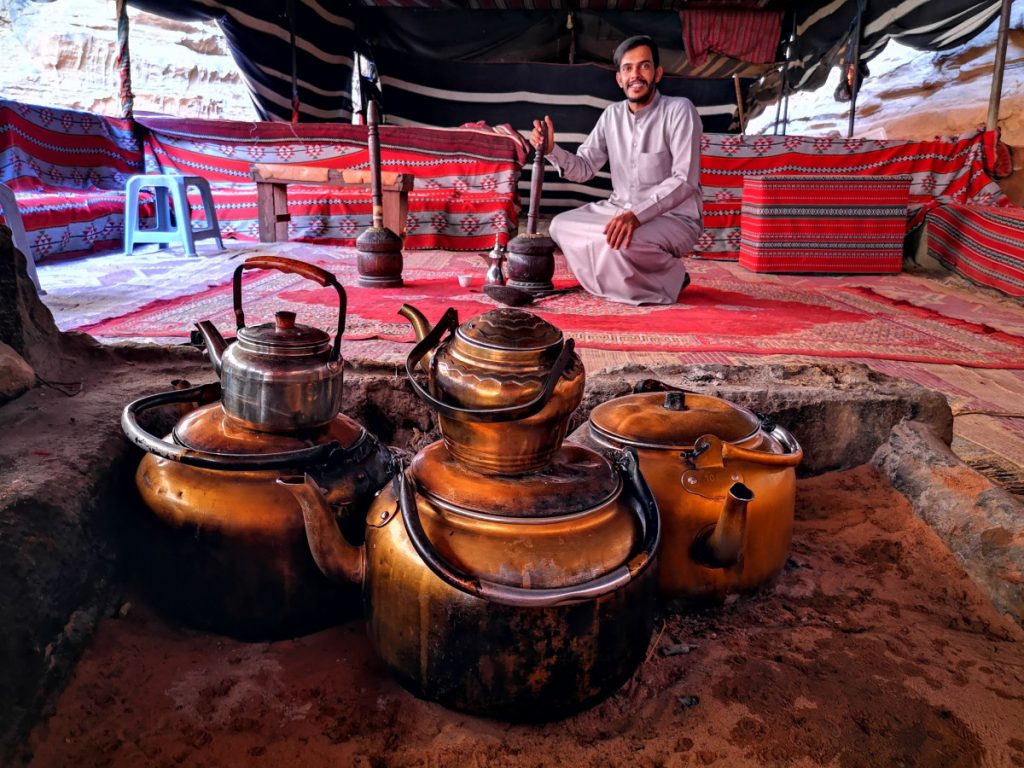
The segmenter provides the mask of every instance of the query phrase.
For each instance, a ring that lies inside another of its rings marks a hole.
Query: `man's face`
[[[627,99],[633,107],[641,107],[650,102],[654,94],[654,85],[661,80],[663,73],[663,68],[654,66],[652,53],[649,47],[643,45],[632,49],[625,53],[620,62],[619,69],[616,74],[616,82],[623,89]]]

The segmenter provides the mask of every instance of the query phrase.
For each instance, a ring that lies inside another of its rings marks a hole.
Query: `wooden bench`
[[[371,182],[370,170],[337,169],[293,164],[254,164],[251,169],[253,178],[256,183],[259,242],[282,242],[288,240],[288,224],[291,218],[288,211],[287,184],[299,184],[307,186],[362,187],[369,189]],[[381,172],[381,181],[383,220],[384,226],[401,237],[404,233],[408,207],[408,193],[413,188],[414,178],[411,174]]]

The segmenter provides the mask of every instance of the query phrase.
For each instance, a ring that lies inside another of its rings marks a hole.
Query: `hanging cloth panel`
[[[696,66],[702,65],[710,52],[747,62],[764,64],[775,61],[781,35],[782,13],[777,11],[731,10],[682,10],[680,14],[683,41],[690,63]]]

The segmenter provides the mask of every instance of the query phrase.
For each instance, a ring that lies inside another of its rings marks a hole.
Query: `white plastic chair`
[[[0,207],[6,220],[7,226],[11,229],[13,244],[25,256],[27,273],[39,293],[45,293],[41,287],[35,264],[35,260],[31,250],[14,191],[4,184],[0,183]]]

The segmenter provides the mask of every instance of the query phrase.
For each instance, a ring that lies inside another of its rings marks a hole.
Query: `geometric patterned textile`
[[[697,242],[694,255],[705,258],[738,259],[741,240],[740,224],[744,179],[753,176],[811,174],[817,176],[911,176],[907,230],[912,231],[922,224],[928,211],[944,203],[989,206],[1010,206],[1010,201],[986,171],[984,152],[986,134],[980,131],[964,137],[923,141],[906,141],[827,137],[703,135],[701,147],[701,177],[704,199],[704,232]]]
[[[519,220],[518,178],[527,153],[520,138],[500,129],[481,127],[457,129],[381,126],[379,131],[382,172],[412,173],[415,180],[409,199],[404,249],[486,250],[493,246],[496,233],[514,234]],[[368,169],[367,127],[338,123],[293,124],[186,119],[136,115],[145,132],[146,167],[149,172],[178,172],[202,176],[210,181],[222,235],[241,240],[258,240],[258,219],[255,188],[250,169],[253,163],[288,163],[340,169]],[[372,203],[369,188],[333,188],[292,184],[288,186],[289,238],[332,245],[351,245],[372,220]]]
[[[901,271],[907,207],[911,179],[909,175],[889,177],[827,176],[777,176],[747,178],[744,182],[741,223],[742,239],[739,264],[755,272],[883,273]]]
[[[93,251],[119,248],[122,240],[124,212],[124,185],[129,176],[142,172],[142,153],[129,121],[101,116],[81,111],[31,105],[0,99],[0,180],[15,191],[33,256],[37,260],[55,256],[77,256]]]
[[[927,243],[929,254],[945,266],[973,282],[997,289],[1011,296],[1024,297],[1024,210],[1017,208],[997,208],[955,205],[940,206],[928,213]]]
[[[712,361],[720,353],[807,355],[951,364],[980,368],[1024,369],[1024,336],[983,326],[926,306],[915,306],[885,294],[884,281],[901,275],[866,276],[858,279],[875,282],[880,288],[844,284],[843,279],[797,276],[783,280],[753,274],[748,281],[732,273],[740,267],[699,260],[691,265],[693,280],[674,305],[632,306],[609,302],[580,291],[544,299],[528,308],[566,332],[582,348],[652,352],[697,353]],[[413,251],[405,253],[402,288],[363,288],[358,286],[355,249],[328,249],[306,243],[286,243],[277,252],[322,266],[336,275],[347,293],[346,340],[413,341],[410,324],[397,314],[402,303],[411,303],[435,323],[447,307],[454,307],[463,321],[497,306],[480,289],[486,261],[479,255],[434,251]],[[102,338],[186,339],[196,320],[210,319],[223,329],[234,328],[230,285],[226,284],[154,303],[116,318],[70,326]],[[298,322],[330,331],[337,321],[337,294],[298,276],[279,272],[249,271],[242,291],[249,324],[271,322],[277,310],[296,311]],[[564,288],[576,284],[558,253],[554,284]],[[457,274],[473,274],[476,284],[464,289],[456,280]]]

